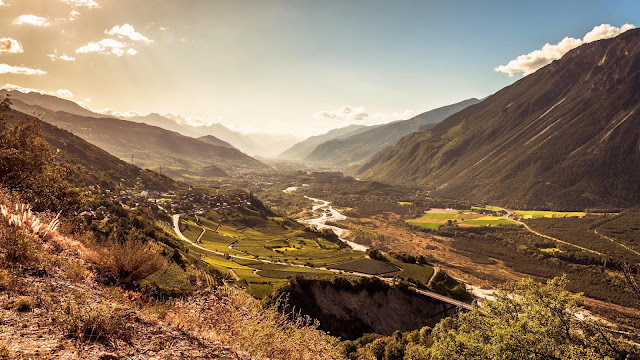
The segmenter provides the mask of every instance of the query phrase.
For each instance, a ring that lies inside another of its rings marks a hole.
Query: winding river
[[[345,220],[348,218],[332,207],[330,202],[320,199],[310,197],[305,195],[304,197],[315,202],[317,204],[312,205],[312,212],[320,211],[322,215],[316,218],[300,220],[298,222],[314,227],[319,230],[325,229],[329,229],[335,233],[341,241],[347,244],[353,249],[357,251],[367,251],[368,247],[346,239],[349,235],[349,231],[336,226],[328,225],[325,223],[330,222]],[[288,193],[297,190],[297,187],[290,187],[282,191]]]

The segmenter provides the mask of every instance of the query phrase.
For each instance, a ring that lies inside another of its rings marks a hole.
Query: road
[[[511,220],[523,226],[525,229],[534,234],[541,237],[569,246],[577,248],[583,251],[588,252],[602,256],[603,254],[599,252],[577,245],[555,238],[541,233],[537,231],[532,229],[525,223],[519,220],[509,217],[513,214],[510,210],[495,206],[491,206],[504,211],[507,212],[506,218]]]
[[[333,269],[322,267],[315,267],[298,264],[294,264],[269,260],[253,257],[234,255],[229,255],[231,258],[255,261],[264,263],[298,267],[330,272],[338,274],[344,274],[345,272],[341,270]],[[474,306],[436,293],[426,290],[419,289],[415,287],[409,287],[413,290],[418,293],[466,310],[472,310]],[[182,240],[199,249],[213,254],[225,256],[227,254],[209,249],[193,242],[183,235],[179,227],[181,214],[176,214],[172,216],[172,220],[175,234]],[[374,275],[354,272],[348,272],[347,275],[352,275],[371,278],[376,278],[390,284],[393,284],[393,279],[386,278]]]
[[[634,250],[625,245],[618,242],[614,239],[602,234],[597,231],[597,229],[593,229],[594,233],[610,241],[615,244],[620,246],[633,253],[636,255],[640,256],[640,252]]]

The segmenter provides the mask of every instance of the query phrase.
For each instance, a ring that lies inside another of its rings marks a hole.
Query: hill
[[[38,106],[30,105],[14,98],[12,108],[27,114],[34,115],[43,120],[63,129],[70,131],[91,143],[122,159],[133,159],[134,164],[143,167],[176,167],[188,169],[204,167],[214,165],[227,172],[241,172],[249,170],[253,171],[267,169],[266,165],[252,158],[233,148],[208,144],[193,138],[150,125],[112,118],[99,118],[79,116],[63,112],[57,112]]]
[[[174,190],[182,186],[171,179],[149,170],[140,168],[125,162],[68,131],[61,129],[43,121],[35,119],[41,127],[43,139],[53,148],[59,150],[62,161],[76,168],[70,180],[77,186],[86,186],[97,185],[104,188],[113,189],[116,184],[122,184],[126,187],[131,188],[138,186],[144,189],[161,191]],[[10,123],[15,123],[27,117],[27,115],[13,110],[13,118]]]
[[[343,168],[366,160],[378,152],[390,146],[394,145],[404,136],[420,130],[425,130],[440,122],[449,116],[479,101],[475,99],[469,99],[458,103],[429,111],[407,120],[398,121],[368,129],[351,135],[347,137],[341,137],[330,140],[318,145],[304,160],[310,163],[325,166]]]
[[[205,136],[199,137],[198,140],[213,145],[225,147],[230,148],[234,148],[232,145],[211,135],[207,135]]]
[[[495,203],[518,208],[527,207],[562,209],[583,209],[587,207],[627,206],[640,203],[640,49],[640,30],[631,30],[611,39],[597,41],[576,48],[560,59],[492,95],[483,101],[452,116],[428,131],[409,135],[393,147],[379,154],[359,170],[361,177],[395,183],[409,183],[433,189],[433,195]]]
[[[98,114],[84,108],[72,101],[36,92],[22,93],[24,92],[1,89],[0,92],[0,98],[5,98],[8,94],[14,101],[19,101],[23,103],[38,106],[56,112],[60,111],[79,116],[99,118],[110,118],[109,116]]]
[[[150,125],[155,126],[181,134],[186,136],[193,137],[197,137],[197,133],[186,127],[166,117],[156,113],[152,113],[145,116],[139,116],[128,119],[127,120],[139,123],[142,123]]]
[[[281,153],[278,158],[286,160],[301,160],[313,152],[318,145],[331,140],[348,137],[367,130],[369,126],[353,124],[342,128],[332,130],[324,134],[310,137],[298,143]]]

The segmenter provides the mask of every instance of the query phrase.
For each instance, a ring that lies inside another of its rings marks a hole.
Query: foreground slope
[[[191,169],[214,165],[221,168],[226,172],[239,172],[247,170],[264,170],[267,166],[234,148],[209,144],[202,141],[154,126],[118,119],[85,117],[62,112],[56,112],[40,106],[30,105],[14,98],[12,108],[27,114],[34,115],[47,122],[63,129],[70,131],[91,143],[122,159],[129,159],[133,156],[135,165],[146,167],[175,167]]]
[[[396,183],[409,183],[432,188],[435,195],[492,202],[515,207],[577,208],[607,206],[625,206],[640,203],[640,30],[631,30],[614,38],[583,45],[569,52],[562,58],[490,96],[485,100],[450,117],[429,131],[408,135],[392,148],[379,154],[359,170],[362,177]]]
[[[426,112],[407,120],[398,121],[367,129],[349,136],[336,138],[318,145],[304,160],[319,165],[335,167],[346,167],[366,160],[378,152],[390,146],[394,145],[404,136],[417,131],[425,130],[444,120],[449,116],[479,101],[475,99],[469,99],[461,102]]]

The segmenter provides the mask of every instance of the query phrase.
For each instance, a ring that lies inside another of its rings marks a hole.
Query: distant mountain
[[[431,188],[433,195],[473,200],[514,207],[531,207],[557,209],[583,209],[587,207],[613,207],[640,204],[640,30],[630,30],[616,37],[583,45],[569,52],[561,58],[503,89],[481,102],[451,116],[430,130],[406,136],[395,146],[380,153],[360,169],[360,177],[394,183],[406,183]]]
[[[199,140],[206,143],[213,145],[225,147],[230,148],[234,148],[232,145],[215,137],[211,135],[201,137],[197,138]]]
[[[49,95],[41,94],[36,92],[24,93],[18,91],[6,90],[0,90],[0,98],[4,98],[8,95],[13,99],[24,103],[41,107],[55,112],[60,111],[79,116],[99,118],[111,118],[109,116],[98,114],[84,108],[72,101]]]
[[[245,153],[254,156],[258,156],[264,158],[274,157],[293,144],[299,141],[299,138],[291,135],[281,134],[253,133],[245,134],[231,130],[220,124],[216,123],[210,125],[197,127],[185,125],[190,131],[201,136],[210,135],[230,144]]]
[[[426,112],[407,120],[398,121],[365,129],[349,136],[343,136],[330,140],[318,145],[309,155],[304,158],[305,162],[318,165],[337,168],[345,168],[364,161],[383,149],[394,145],[404,136],[420,130],[425,130],[469,106],[480,102],[476,99],[469,99],[458,103],[439,108]]]
[[[170,178],[151,171],[141,169],[124,161],[93,145],[68,131],[61,129],[41,120],[36,119],[41,127],[43,137],[52,148],[60,150],[62,160],[70,165],[78,167],[68,179],[78,186],[86,186],[97,185],[103,188],[114,189],[116,184],[122,184],[130,188],[138,186],[143,189],[161,191],[174,190],[182,186]],[[24,119],[29,115],[13,110],[12,124]]]
[[[286,160],[301,160],[313,152],[318,145],[331,140],[344,138],[370,129],[369,126],[353,124],[342,128],[334,129],[324,134],[310,137],[294,145],[278,155],[278,158]]]
[[[140,116],[131,118],[127,120],[139,123],[144,123],[150,125],[159,127],[168,130],[179,133],[183,135],[193,137],[198,137],[197,133],[193,131],[188,127],[186,127],[166,117],[156,113],[152,113],[145,116]]]
[[[27,114],[36,115],[43,120],[73,133],[93,144],[120,158],[129,160],[133,155],[133,161],[137,166],[154,168],[159,166],[189,169],[199,168],[214,165],[229,173],[237,173],[247,171],[260,171],[269,167],[234,148],[212,145],[193,138],[189,137],[151,125],[112,118],[103,118],[85,117],[62,112],[57,112],[38,106],[26,104],[14,98],[12,108]]]

